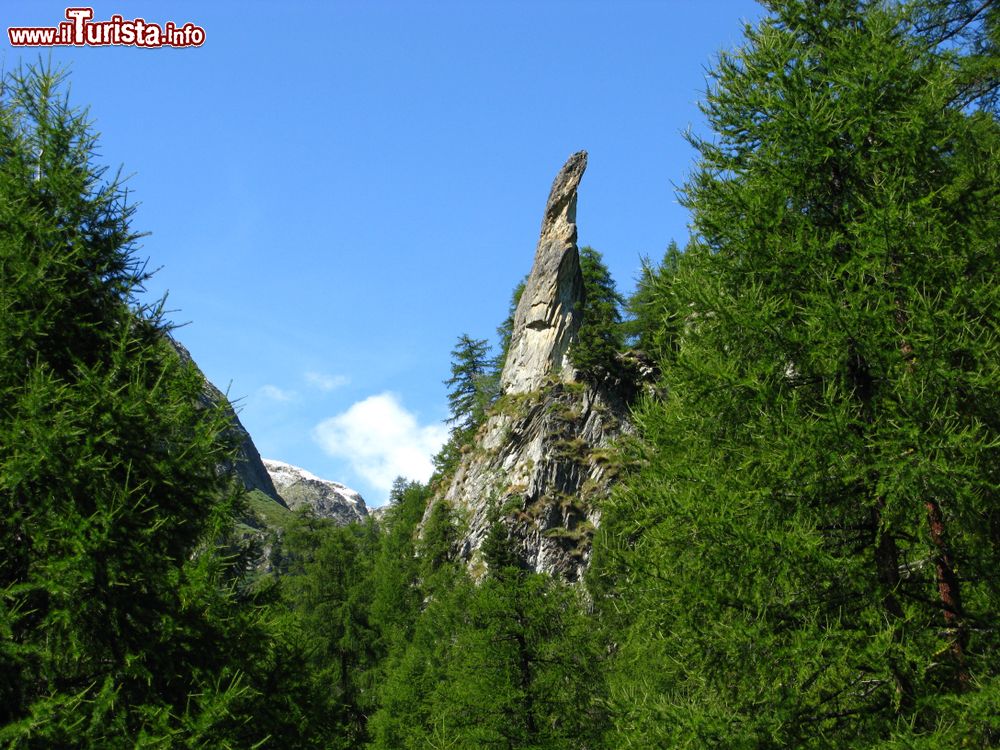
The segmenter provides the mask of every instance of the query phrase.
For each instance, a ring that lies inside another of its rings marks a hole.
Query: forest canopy
[[[96,163],[96,135],[66,97],[63,75],[40,65],[9,73],[0,96],[0,693],[0,747],[621,748],[625,747],[918,748],[1000,747],[1000,290],[996,283],[1000,218],[1000,128],[998,122],[1000,7],[971,0],[769,0],[766,16],[714,62],[702,107],[711,132],[689,137],[698,159],[679,194],[691,217],[691,235],[643,266],[635,293],[623,299],[596,249],[580,250],[586,294],[573,359],[581,391],[623,387],[641,358],[655,382],[630,383],[632,430],[600,458],[619,473],[601,512],[586,580],[573,584],[534,570],[517,548],[502,514],[526,510],[495,507],[476,567],[464,555],[468,518],[441,496],[440,480],[476,449],[477,431],[505,402],[499,384],[520,286],[493,359],[488,340],[460,335],[446,386],[453,428],[428,485],[400,478],[380,518],[341,527],[306,510],[261,533],[243,490],[225,470],[234,457],[228,412],[205,400],[202,375],[176,353],[161,303],[145,301],[134,208],[119,178]]]

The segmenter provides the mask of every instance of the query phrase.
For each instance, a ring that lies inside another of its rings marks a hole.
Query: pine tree
[[[578,591],[545,575],[531,573],[520,564],[502,523],[496,523],[484,545],[490,572],[478,586],[465,575],[454,575],[448,587],[439,587],[431,596],[404,654],[387,677],[382,708],[373,720],[374,747],[400,749],[446,746],[464,750],[598,747],[604,724],[601,661],[594,630],[584,612]]]
[[[375,624],[380,628],[386,655],[382,663],[378,694],[379,707],[370,720],[372,747],[389,749],[426,747],[428,700],[434,686],[445,678],[446,664],[443,657],[470,583],[453,557],[454,527],[448,508],[442,501],[435,503],[422,534],[418,530],[431,494],[426,487],[411,482],[394,488],[394,502],[386,519],[387,528],[375,566],[375,596],[372,610]]]
[[[683,324],[684,310],[680,309],[670,287],[684,258],[676,243],[671,241],[660,263],[654,266],[650,259],[643,259],[642,268],[635,292],[628,300],[626,305],[629,317],[625,324],[625,334],[632,345],[660,360],[676,350],[679,345]]]
[[[457,633],[465,627],[465,620],[474,587],[470,580],[464,576],[456,579],[452,586],[426,601],[416,621],[411,635],[390,654],[385,677],[380,689],[380,706],[370,722],[372,740],[371,747],[376,750],[418,750],[436,745],[462,747],[448,727],[436,714],[445,708],[436,703],[435,693],[452,675],[451,659],[452,647]]]
[[[997,615],[1000,402],[998,317],[1000,294],[995,283],[999,131],[994,118],[957,106],[955,68],[907,30],[898,9],[881,2],[769,2],[770,16],[748,32],[744,47],[720,57],[704,109],[715,135],[695,142],[701,160],[683,195],[694,217],[696,247],[671,286],[686,313],[677,358],[664,360],[664,401],[647,403],[638,416],[642,440],[632,450],[638,468],[605,517],[604,553],[630,628],[619,655],[615,684],[616,745],[761,747],[984,746],[995,744],[998,729],[987,708],[998,704]]]
[[[400,477],[395,482],[390,495],[390,506],[381,519],[382,532],[373,567],[372,619],[378,629],[383,651],[391,652],[410,640],[414,624],[419,614],[422,597],[418,587],[420,562],[416,559],[415,534],[425,511],[430,492],[418,482],[408,482]]]
[[[541,748],[597,747],[604,727],[602,661],[591,624],[583,611],[583,601],[574,588],[547,575],[532,572],[524,566],[502,521],[494,523],[482,547],[489,573],[467,601],[463,626],[455,631],[447,678],[437,686],[431,723],[440,722],[460,747]]]
[[[22,747],[112,747],[179,742],[191,747],[220,746],[239,737],[253,744],[245,725],[255,692],[239,669],[240,650],[256,646],[262,631],[254,613],[240,608],[240,558],[226,559],[217,545],[230,538],[236,498],[216,468],[232,455],[222,439],[227,417],[201,400],[203,380],[170,347],[159,306],[141,305],[136,297],[146,276],[134,253],[137,236],[129,227],[133,211],[120,184],[92,163],[95,141],[82,114],[72,109],[59,91],[60,76],[47,70],[27,70],[6,77],[0,102],[0,351],[0,623],[0,745]]]
[[[372,523],[337,526],[331,521],[304,512],[286,529],[285,540],[288,566],[280,579],[284,600],[290,616],[282,633],[304,656],[304,676],[312,685],[311,693],[326,698],[313,707],[312,723],[323,727],[323,746],[333,748],[353,748],[361,746],[367,739],[367,720],[377,703],[376,678],[379,660],[384,656],[371,614],[373,590],[372,568],[378,538]]]
[[[464,435],[472,432],[484,419],[486,410],[494,396],[488,384],[490,371],[489,344],[485,339],[473,339],[466,334],[462,334],[452,352],[451,376],[445,383],[449,388],[448,396],[450,415],[448,422],[454,425],[453,432]]]
[[[580,249],[580,264],[584,282],[584,299],[581,308],[582,321],[577,338],[570,349],[570,357],[574,365],[585,377],[600,379],[609,374],[617,373],[616,355],[624,348],[624,334],[621,311],[623,300],[616,290],[615,284],[600,253],[591,247],[586,246]]]
[[[458,465],[462,452],[474,438],[476,431],[485,419],[487,410],[495,401],[499,394],[499,374],[495,361],[488,356],[490,344],[484,339],[474,339],[463,333],[452,352],[451,376],[444,384],[449,387],[448,395],[450,415],[447,421],[452,427],[449,439],[434,458],[435,472],[429,483],[435,486],[450,475]]]

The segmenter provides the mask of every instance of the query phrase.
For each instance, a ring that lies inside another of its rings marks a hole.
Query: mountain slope
[[[227,435],[237,446],[236,460],[233,464],[222,467],[223,471],[232,471],[249,492],[258,491],[269,499],[283,507],[288,507],[277,491],[254,443],[225,394],[207,379],[194,361],[187,349],[171,336],[169,341],[182,360],[191,364],[201,375],[204,382],[201,400],[206,404],[220,405],[229,415],[230,428]]]
[[[303,507],[310,507],[317,517],[331,519],[341,525],[365,520],[369,514],[365,502],[359,493],[337,482],[322,479],[301,468],[276,460],[264,459],[263,463],[276,490],[283,500],[284,504],[293,511]]]

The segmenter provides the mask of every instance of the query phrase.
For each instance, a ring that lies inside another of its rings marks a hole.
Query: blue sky
[[[211,380],[233,397],[261,453],[352,486],[377,506],[398,472],[422,480],[445,429],[450,352],[460,334],[492,339],[517,281],[529,271],[548,187],[565,158],[583,147],[591,155],[577,206],[580,242],[601,250],[622,292],[631,290],[643,255],[658,258],[671,238],[684,242],[688,218],[674,195],[693,165],[694,153],[681,134],[705,127],[696,106],[706,87],[705,72],[718,50],[739,44],[743,22],[760,17],[760,7],[746,0],[578,0],[391,2],[93,2],[95,21],[117,14],[163,24],[192,22],[206,29],[205,45],[186,49],[89,48],[17,49],[3,40],[3,68],[42,57],[70,67],[71,101],[88,109],[101,138],[99,162],[124,171],[131,198],[140,203],[133,228],[150,233],[139,252],[160,269],[149,286],[150,295],[168,294],[173,321],[187,324],[176,333]],[[6,0],[3,26],[52,26],[64,20],[65,2]]]

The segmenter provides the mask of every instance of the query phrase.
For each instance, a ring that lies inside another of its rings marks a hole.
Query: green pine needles
[[[0,351],[0,648],[0,747],[101,747],[168,746],[181,736],[188,747],[250,746],[245,726],[252,691],[237,656],[253,644],[255,620],[235,607],[235,560],[222,557],[217,545],[231,533],[234,497],[216,468],[231,454],[221,437],[226,417],[201,403],[202,378],[173,353],[158,306],[148,307],[135,301],[146,274],[134,253],[137,236],[129,227],[132,209],[120,184],[91,163],[96,143],[83,114],[70,108],[60,90],[60,76],[46,69],[27,69],[6,77],[0,102]]]
[[[145,277],[124,189],[93,164],[94,135],[59,93],[59,76],[40,68],[6,77],[0,105],[0,747],[395,748],[984,748],[1000,746],[1000,292],[996,281],[1000,231],[999,16],[994,3],[957,1],[769,0],[767,18],[747,30],[743,46],[718,58],[703,107],[713,135],[692,140],[700,159],[681,195],[692,214],[693,236],[683,252],[672,244],[659,266],[647,264],[626,309],[598,252],[581,250],[587,297],[573,363],[591,385],[616,387],[622,348],[638,347],[662,375],[635,406],[635,429],[624,446],[601,446],[624,474],[604,508],[585,587],[526,570],[503,523],[482,540],[469,539],[463,512],[441,499],[441,488],[493,407],[514,315],[500,328],[500,359],[490,359],[487,342],[462,335],[455,348],[448,388],[452,437],[437,458],[436,489],[400,478],[381,519],[343,529],[304,512],[270,536],[272,569],[248,576],[252,555],[233,533],[241,499],[218,469],[232,461],[225,413],[206,404],[201,377],[172,350],[161,311],[137,298]],[[467,561],[474,547],[489,565],[472,580]]]
[[[664,359],[663,399],[641,408],[634,456],[641,467],[614,500],[607,532],[608,576],[620,585],[630,631],[619,662],[617,745],[757,747],[992,746],[999,740],[996,721],[981,711],[1000,700],[997,653],[1000,429],[997,257],[1000,130],[992,116],[953,107],[956,78],[951,60],[906,34],[902,16],[878,3],[770,2],[771,16],[748,32],[744,47],[719,59],[704,109],[716,136],[693,141],[702,158],[683,195],[694,216],[695,242],[673,276],[658,283],[684,317],[676,355]]]
[[[585,379],[599,382],[607,377],[620,374],[617,356],[624,348],[624,331],[621,310],[624,303],[616,288],[610,273],[600,253],[592,247],[586,246],[579,249],[581,270],[584,283],[584,299],[580,310],[582,322],[576,339],[569,350],[570,359]]]

